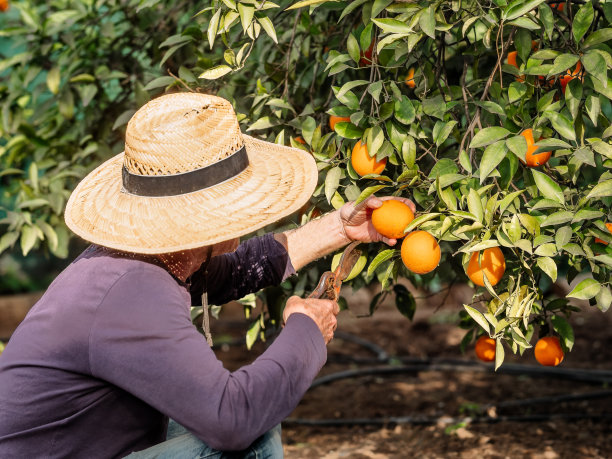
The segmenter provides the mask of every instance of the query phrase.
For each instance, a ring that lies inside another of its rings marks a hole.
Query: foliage
[[[56,257],[67,257],[69,234],[63,222],[63,210],[68,197],[77,182],[94,166],[121,150],[123,143],[121,128],[137,108],[150,99],[143,82],[159,73],[158,66],[163,54],[160,46],[166,37],[175,31],[179,23],[187,21],[191,16],[185,3],[173,7],[159,6],[152,7],[141,1],[96,1],[55,0],[51,1],[25,1],[14,3],[8,13],[0,15],[0,160],[0,215],[3,231],[0,241],[0,253],[18,244],[24,255],[39,246],[48,248]]]
[[[567,350],[573,343],[573,334],[565,317],[575,310],[568,298],[586,299],[604,311],[610,307],[612,259],[611,236],[604,224],[612,218],[612,147],[608,139],[612,133],[612,94],[608,72],[612,64],[612,3],[569,1],[561,6],[541,0],[475,0],[395,2],[388,0],[341,2],[307,0],[296,3],[247,0],[215,0],[192,21],[202,32],[194,35],[192,29],[172,37],[184,68],[180,83],[219,93],[233,99],[247,132],[310,151],[318,162],[320,181],[304,221],[317,211],[340,207],[346,200],[360,200],[375,192],[413,198],[421,209],[407,230],[424,229],[442,241],[443,259],[435,273],[419,277],[405,270],[397,250],[381,246],[370,247],[370,266],[352,282],[357,288],[377,278],[385,293],[376,297],[371,310],[386,292],[396,292],[398,307],[407,304],[408,291],[390,288],[401,275],[417,283],[466,281],[465,266],[473,252],[500,245],[508,265],[501,283],[477,289],[473,304],[466,306],[462,324],[467,330],[465,345],[484,330],[497,340],[497,367],[504,359],[504,343],[520,354],[529,347],[534,335],[560,334]],[[367,143],[369,154],[389,161],[381,176],[359,177],[352,168],[349,155],[358,138]],[[528,146],[520,132],[533,128],[539,150],[554,152],[545,166],[534,169],[523,164]],[[571,283],[580,273],[588,273],[566,298],[553,298],[549,287],[562,275]],[[311,271],[286,288],[302,292],[315,276]],[[331,129],[327,128],[329,115],[350,118]],[[295,142],[298,135],[307,143]]]
[[[394,2],[390,0],[325,1],[214,0],[182,23],[175,18],[189,7],[181,3],[167,12],[160,1],[146,0],[134,16],[116,3],[52,2],[54,13],[43,18],[36,3],[23,2],[20,30],[1,32],[25,40],[26,57],[4,59],[0,70],[13,69],[2,91],[3,166],[18,169],[8,185],[19,195],[10,206],[11,229],[1,246],[20,236],[24,250],[45,234],[41,220],[56,228],[67,191],[103,150],[116,150],[111,120],[144,102],[141,80],[154,93],[188,88],[215,93],[232,100],[246,132],[312,152],[318,163],[320,182],[302,221],[352,200],[360,200],[374,193],[410,197],[419,205],[416,217],[406,230],[424,229],[439,239],[443,252],[439,268],[423,277],[411,273],[402,265],[398,250],[379,245],[370,245],[367,268],[351,282],[356,289],[378,279],[384,290],[373,299],[371,313],[387,294],[395,295],[399,310],[411,319],[416,302],[408,290],[395,282],[403,276],[417,285],[438,285],[468,280],[464,271],[471,253],[500,245],[506,258],[506,273],[499,284],[477,289],[473,303],[466,306],[460,325],[467,329],[464,345],[485,331],[496,340],[497,366],[504,360],[504,346],[521,354],[538,335],[560,334],[564,348],[571,349],[574,335],[565,317],[577,309],[564,298],[554,298],[550,286],[561,276],[572,282],[579,274],[584,277],[567,297],[585,299],[605,312],[611,304],[612,236],[604,224],[612,219],[612,103],[612,91],[608,73],[612,63],[612,3],[571,0],[562,4],[540,0],[474,0]],[[278,320],[281,298],[291,292],[304,293],[317,281],[319,265],[282,286],[262,293],[270,317]],[[359,140],[366,142],[370,154],[388,161],[382,175],[359,177],[350,164],[351,147]],[[551,159],[538,169],[523,165],[528,146],[521,132],[532,127],[540,151],[553,151]],[[39,26],[59,14],[70,33]],[[65,170],[76,174],[60,177],[56,191],[46,179]],[[331,129],[327,125],[330,114],[350,118]],[[257,319],[249,335],[251,344],[266,322]],[[99,66],[108,67],[108,73],[95,73]],[[165,74],[152,71],[159,63]]]

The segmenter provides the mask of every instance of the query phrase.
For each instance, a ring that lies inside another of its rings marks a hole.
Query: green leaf
[[[495,363],[495,368],[494,366],[495,371],[502,365],[505,357],[505,352],[503,346],[501,337],[496,339]]]
[[[395,19],[387,18],[382,19],[372,19],[372,21],[386,33],[409,33],[413,32],[412,27],[405,23]]]
[[[430,5],[424,10],[419,19],[419,24],[423,32],[434,40],[436,38],[435,31],[436,22],[435,17],[435,13],[434,9],[432,5]]]
[[[490,145],[485,150],[480,165],[480,183],[482,184],[489,175],[499,164],[506,156],[507,150],[506,143],[504,140],[500,140]]]
[[[510,21],[524,15],[540,5],[544,0],[515,0],[507,7],[506,7],[501,17],[506,21]]]
[[[392,258],[397,251],[394,249],[387,249],[378,253],[372,261],[369,266],[367,272],[367,276],[371,276],[380,265],[386,261]]]
[[[540,225],[541,227],[554,226],[569,222],[571,221],[574,215],[572,212],[566,211],[559,211],[550,215],[542,221]]]
[[[247,132],[249,131],[267,129],[271,127],[275,126],[275,124],[269,116],[265,116],[265,117],[260,118],[255,121],[247,128]]]
[[[250,350],[256,341],[259,334],[261,330],[261,320],[257,320],[251,324],[248,329],[245,336],[247,349]]]
[[[232,68],[226,65],[220,65],[206,70],[199,75],[199,78],[210,80],[214,80],[220,78],[229,73],[232,72]]]
[[[337,93],[336,96],[339,99],[343,96],[350,90],[354,88],[362,85],[369,84],[369,80],[354,80],[348,82],[343,85]]]
[[[587,220],[599,218],[605,215],[604,214],[604,213],[600,211],[596,211],[587,209],[582,209],[577,212],[572,220],[572,223]]]
[[[612,180],[605,180],[594,187],[589,193],[586,197],[587,199],[604,197],[608,196],[612,196]]]
[[[342,174],[342,170],[338,167],[334,167],[328,171],[325,180],[325,194],[328,202],[330,202],[339,185],[340,179]]]
[[[433,137],[434,141],[438,147],[444,143],[457,124],[457,121],[452,120],[448,122],[437,121],[434,126],[433,133]]]
[[[481,130],[475,135],[470,144],[469,148],[476,148],[485,146],[504,138],[510,134],[510,131],[502,127],[488,127]]]
[[[349,122],[339,122],[334,125],[334,131],[340,136],[347,139],[360,139],[365,131],[361,128],[360,128]]]
[[[504,212],[513,201],[521,194],[525,192],[525,190],[519,190],[509,194],[499,201],[497,205],[498,205],[500,213],[502,216]]]
[[[526,158],[527,146],[527,142],[524,136],[519,135],[510,138],[506,140],[506,144],[509,150],[516,156],[524,162]]]
[[[582,38],[588,30],[591,25],[594,18],[594,11],[593,6],[591,2],[587,2],[581,7],[575,15],[572,22],[572,30],[574,37],[576,43],[579,43]]]
[[[407,96],[403,95],[401,99],[395,102],[395,118],[403,124],[408,125],[414,122],[416,114],[414,106],[411,100]]]
[[[555,243],[558,250],[562,248],[570,242],[573,232],[572,228],[570,226],[567,226],[557,229],[555,236]]]
[[[20,242],[23,256],[26,256],[36,243],[38,239],[38,233],[35,228],[29,225],[24,225],[21,229],[21,237]]]
[[[599,29],[595,31],[586,38],[583,43],[583,48],[587,48],[612,40],[612,28],[602,28],[604,29]]]
[[[561,204],[565,204],[565,200],[563,192],[558,184],[551,179],[550,177],[543,173],[532,169],[531,171],[538,189],[542,195]]]
[[[473,189],[470,189],[467,199],[467,201],[469,212],[475,216],[477,221],[482,223],[484,216],[484,212],[481,199],[477,192]]]
[[[46,82],[49,89],[53,94],[58,94],[59,90],[60,80],[60,72],[59,67],[53,67],[47,74]]]
[[[393,0],[375,0],[371,11],[370,18],[374,18],[378,16],[384,9],[392,3],[393,3]]]
[[[303,0],[294,4],[287,8],[285,9],[287,10],[291,10],[309,6],[317,5],[331,1],[337,1],[335,0]]]
[[[277,40],[276,32],[274,26],[272,22],[268,17],[264,16],[265,17],[258,17],[256,18],[257,20],[261,25],[266,33],[274,42],[274,43],[278,44],[278,38]]]
[[[209,43],[210,50],[212,49],[217,34],[220,21],[221,9],[220,7],[212,17],[207,30],[207,36]]]
[[[349,33],[347,40],[347,50],[352,60],[357,64],[361,58],[360,53],[359,45],[357,40],[352,33]]]
[[[550,257],[539,257],[536,261],[537,266],[546,274],[550,277],[553,283],[557,281],[557,267],[555,261]]]
[[[563,115],[557,112],[548,111],[547,114],[548,117],[551,121],[553,128],[560,134],[567,139],[576,141],[576,135],[574,127],[572,122]]]
[[[373,194],[382,189],[387,187],[387,185],[375,185],[377,186],[372,186],[367,188],[362,191],[359,197],[355,202],[355,204],[358,204],[366,199]]]
[[[515,81],[510,84],[508,91],[508,97],[510,104],[517,101],[523,99],[527,91],[527,87],[525,83]]]
[[[570,351],[572,350],[574,343],[574,335],[573,330],[571,326],[566,319],[560,316],[556,315],[551,318],[551,322],[555,331],[559,334],[566,348]]]
[[[20,233],[19,233],[15,231],[13,232],[8,232],[4,234],[0,237],[0,254],[8,248],[13,246],[15,242],[19,239]]]
[[[485,317],[481,312],[474,308],[468,305],[463,305],[469,315],[488,333],[490,332],[489,324]]]
[[[567,70],[571,67],[575,66],[580,57],[572,54],[563,54],[555,58],[553,65],[548,73],[548,77],[558,74]]]
[[[156,78],[147,84],[144,88],[145,91],[148,91],[162,87],[165,87],[175,82],[176,81],[173,77],[167,76],[164,76]]]
[[[586,72],[590,74],[599,80],[605,85],[607,85],[607,65],[604,59],[600,53],[594,50],[585,53],[582,59]]]
[[[595,297],[596,302],[598,308],[603,312],[607,312],[610,307],[612,303],[612,293],[609,287],[602,287],[601,289]]]
[[[393,288],[394,292],[396,296],[395,300],[398,311],[404,316],[411,320],[413,319],[416,308],[416,301],[414,297],[410,291],[404,286],[400,284],[396,284]]]
[[[434,213],[428,213],[421,215],[417,217],[405,228],[405,232],[406,234],[410,232],[421,225],[422,224],[426,222],[434,219],[440,215],[440,213],[432,212]]]
[[[595,297],[601,289],[601,285],[593,279],[588,278],[580,282],[571,292],[567,294],[567,297],[586,300]]]

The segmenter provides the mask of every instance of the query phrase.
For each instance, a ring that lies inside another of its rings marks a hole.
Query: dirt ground
[[[396,368],[395,373],[375,373],[341,379],[311,388],[283,426],[285,456],[290,459],[381,458],[612,458],[612,396],[605,383],[574,381],[555,374],[532,375],[529,369],[542,370],[529,350],[520,358],[507,351],[505,367],[516,371],[494,373],[491,366],[478,362],[471,346],[464,355],[458,347],[464,332],[454,324],[463,302],[469,302],[472,292],[468,286],[454,286],[452,290],[417,300],[418,310],[412,322],[400,315],[390,301],[386,301],[371,318],[356,317],[366,312],[373,291],[343,292],[352,310],[340,312],[339,334],[328,346],[328,361],[318,377],[345,371],[369,368]],[[572,318],[576,340],[574,349],[559,367],[563,371],[575,369],[612,371],[612,315],[583,304],[585,313]],[[212,327],[215,338],[239,338],[245,329],[240,307],[229,305]],[[233,369],[250,362],[266,347],[259,342],[251,352],[240,346],[219,345],[216,352],[229,369]],[[593,398],[561,401],[548,399],[555,396],[598,392]],[[537,397],[546,397],[538,403],[509,407],[507,401],[531,399]],[[322,421],[352,425],[304,425]],[[382,350],[387,354],[385,363],[376,360]],[[426,295],[406,284],[418,297]],[[485,416],[488,422],[469,422]],[[409,417],[422,423],[404,423]]]

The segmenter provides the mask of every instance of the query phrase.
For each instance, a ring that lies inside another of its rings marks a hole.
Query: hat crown
[[[133,116],[127,125],[124,162],[124,166],[130,173],[140,175],[170,175],[193,171],[213,164],[231,155],[240,149],[244,143],[237,118],[232,106],[227,100],[215,96],[196,93],[178,93],[161,96],[151,101],[139,109]]]

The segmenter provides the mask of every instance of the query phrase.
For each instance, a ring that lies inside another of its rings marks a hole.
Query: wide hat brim
[[[312,195],[317,184],[317,168],[313,157],[304,151],[267,142],[243,134],[250,165],[237,176],[217,185],[187,194],[164,197],[144,197],[130,194],[122,189],[122,170],[124,158],[123,152],[105,162],[85,177],[71,194],[65,210],[65,220],[68,227],[82,238],[93,243],[123,251],[146,254],[168,253],[202,247],[243,236],[272,223],[296,211],[305,204]]]

